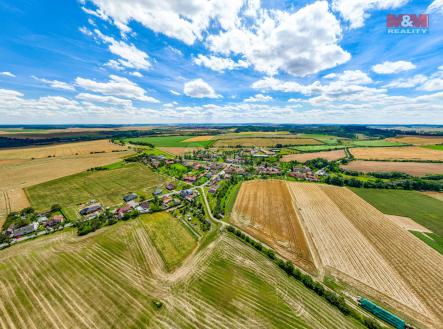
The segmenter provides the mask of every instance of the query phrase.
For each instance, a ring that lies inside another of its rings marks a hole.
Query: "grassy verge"
[[[434,233],[427,233],[415,231],[410,231],[412,234],[418,238],[437,251],[443,255],[443,238]]]

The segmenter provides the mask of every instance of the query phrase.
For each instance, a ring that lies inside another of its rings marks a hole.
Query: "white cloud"
[[[425,75],[419,74],[412,77],[408,78],[399,79],[395,80],[384,86],[386,88],[412,88],[424,83],[428,78]]]
[[[434,91],[443,90],[443,77],[434,77],[436,78],[432,78],[427,81],[421,86],[418,88],[417,89],[421,90],[430,91]]]
[[[145,90],[139,86],[135,83],[131,81],[126,78],[114,75],[110,75],[110,80],[107,82],[98,82],[93,80],[77,77],[75,81],[77,86],[89,91],[111,96],[124,97],[129,99],[142,101],[147,102],[158,103],[159,101],[152,97],[145,95]]]
[[[377,64],[373,66],[372,65],[372,70],[377,73],[380,74],[390,74],[397,73],[414,69],[417,67],[412,63],[408,61],[398,61],[394,62],[388,61],[386,61],[381,64]]]
[[[87,93],[81,93],[77,95],[76,94],[76,99],[89,102],[96,103],[103,103],[116,105],[123,106],[127,107],[132,106],[132,101],[127,99],[119,98],[112,96],[104,96]]]
[[[196,39],[201,40],[203,32],[209,27],[211,20],[216,20],[223,29],[233,28],[237,20],[237,15],[244,1],[206,0],[190,0],[186,1],[180,0],[159,1],[155,0],[134,0],[130,1],[112,0],[89,0],[97,6],[97,10],[83,9],[89,13],[108,21],[109,16],[115,25],[124,33],[131,31],[128,25],[131,21],[135,21],[156,32],[162,33],[170,37],[178,39],[189,45],[193,44]]]
[[[207,39],[207,46],[214,52],[229,55],[230,53],[239,54],[245,57],[248,63],[252,64],[256,70],[272,75],[282,71],[295,75],[302,76],[315,73],[341,64],[349,60],[351,56],[348,52],[342,49],[338,44],[342,36],[342,31],[339,22],[334,15],[330,12],[326,1],[318,1],[312,4],[308,5],[293,13],[289,13],[278,10],[262,10],[259,18],[253,26],[248,28],[244,26],[238,27],[222,32],[217,35],[210,35]],[[321,24],[313,23],[321,20]]]
[[[73,91],[75,90],[75,87],[72,85],[68,83],[57,80],[50,80],[42,78],[39,78],[35,76],[32,76],[34,79],[48,85],[53,88],[57,89]]]
[[[257,95],[248,98],[243,101],[246,102],[265,102],[269,101],[273,99],[271,96],[267,95],[259,94],[255,94]]]
[[[129,73],[134,76],[139,78],[143,77],[143,76],[140,72],[136,71]]]
[[[137,69],[148,69],[151,65],[148,59],[148,54],[142,51],[137,48],[132,44],[128,44],[122,41],[118,41],[111,37],[107,36],[102,33],[97,29],[95,29],[94,32],[97,37],[103,42],[109,45],[108,50],[112,53],[120,57],[118,60],[113,60],[114,66],[123,66],[128,68]]]
[[[224,58],[211,55],[209,57],[201,54],[192,60],[198,65],[201,65],[215,71],[222,72],[227,69],[228,70],[232,70],[238,68],[244,68],[248,67],[248,63],[244,60],[240,60],[236,62],[229,58]]]
[[[0,72],[0,75],[10,77],[16,77],[13,73],[6,71],[2,72]]]
[[[182,94],[174,90],[170,90],[171,93],[176,96],[180,96]]]
[[[190,97],[197,98],[219,98],[222,96],[217,94],[216,94],[215,90],[208,84],[203,80],[199,78],[185,83],[184,86],[183,93],[188,96]]]
[[[443,0],[435,0],[428,6],[427,11],[429,13],[436,12],[442,14],[443,14]]]
[[[367,12],[371,10],[380,10],[393,9],[398,8],[406,4],[410,0],[332,0],[332,6],[333,10],[338,11],[345,20],[350,22],[350,28],[359,28],[363,26],[365,20],[369,15]]]

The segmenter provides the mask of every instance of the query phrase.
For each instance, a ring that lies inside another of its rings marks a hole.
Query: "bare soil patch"
[[[420,160],[443,161],[443,152],[426,148],[413,146],[409,147],[383,147],[361,148],[355,148],[349,149],[356,159],[379,160]]]
[[[443,192],[421,192],[424,194],[434,198],[443,202]]]
[[[433,232],[421,225],[412,220],[411,218],[407,217],[392,215],[386,215],[387,218],[402,228],[408,231],[413,230],[411,231],[416,231],[428,233],[429,233]]]
[[[335,150],[333,151],[317,152],[307,153],[291,154],[283,156],[282,161],[285,162],[293,161],[304,162],[317,158],[321,158],[325,159],[329,161],[334,161],[345,157],[346,155],[344,150]]]
[[[398,162],[376,161],[361,161],[357,160],[341,166],[343,169],[362,172],[366,173],[371,172],[401,172],[409,174],[415,176],[423,176],[429,174],[443,174],[443,163],[434,163],[412,162]]]

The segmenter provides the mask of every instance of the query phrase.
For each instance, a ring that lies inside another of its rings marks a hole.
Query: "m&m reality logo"
[[[429,33],[429,14],[418,14],[420,15],[412,14],[400,14],[396,15],[392,14],[388,14],[386,22],[387,34],[425,34]]]

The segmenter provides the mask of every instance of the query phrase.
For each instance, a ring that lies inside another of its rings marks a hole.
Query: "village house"
[[[13,230],[12,234],[14,238],[16,238],[33,232],[37,230],[39,226],[39,224],[38,222],[34,222],[32,223],[27,225]]]
[[[165,164],[170,165],[175,163],[175,161],[171,159],[167,159],[165,162]]]
[[[279,168],[273,167],[268,167],[260,166],[256,168],[256,172],[259,174],[266,175],[278,175],[282,172],[281,171]]]
[[[143,214],[148,213],[150,210],[150,206],[149,201],[144,201],[140,203],[136,208],[136,210]]]
[[[56,215],[52,217],[53,218],[49,220],[44,224],[45,226],[46,227],[53,227],[60,224],[64,222],[64,217],[61,215]]]
[[[161,195],[163,193],[162,189],[158,188],[153,191],[153,195],[156,196]]]
[[[133,193],[130,194],[125,196],[124,195],[123,200],[126,202],[128,202],[136,199],[137,198],[137,194]]]
[[[175,189],[176,185],[175,187],[175,184],[171,183],[169,183],[166,185],[166,189],[170,191]]]
[[[116,214],[119,219],[122,219],[126,213],[130,212],[132,209],[133,208],[129,205],[126,205],[122,207],[117,209]]]
[[[184,181],[189,183],[193,183],[195,182],[197,178],[195,176],[189,175],[187,175],[183,177],[183,179]]]
[[[101,205],[97,204],[95,205],[91,205],[85,208],[81,209],[79,213],[83,216],[89,215],[97,212],[101,210],[103,210],[102,209]]]

